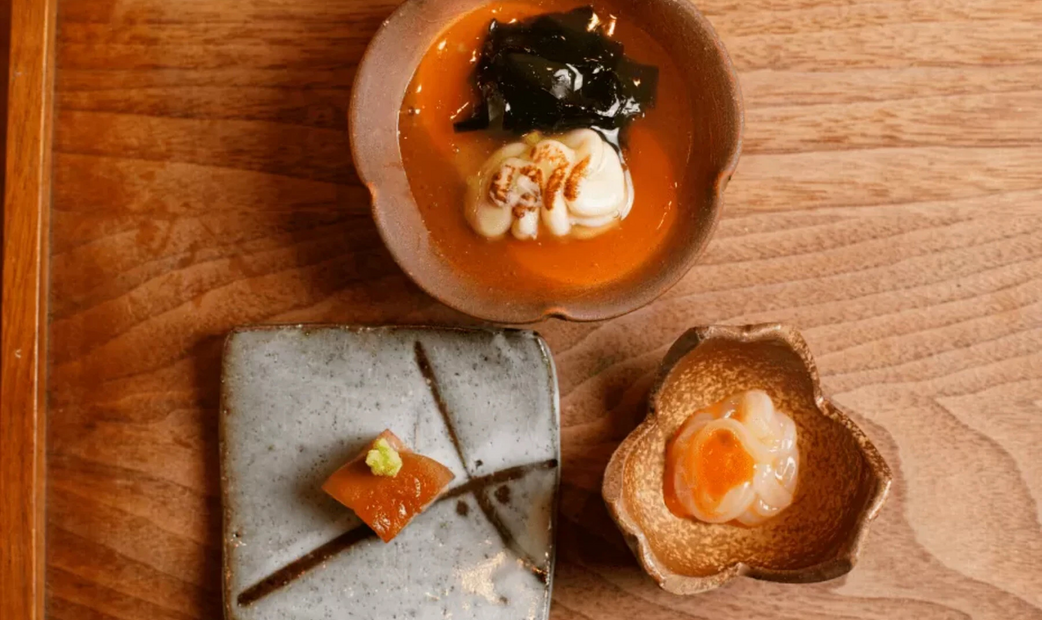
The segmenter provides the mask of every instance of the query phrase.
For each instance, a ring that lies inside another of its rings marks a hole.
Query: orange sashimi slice
[[[354,458],[331,475],[321,487],[325,492],[352,510],[385,542],[389,542],[415,517],[434,501],[454,478],[454,474],[446,467],[434,460],[411,451],[402,441],[389,430],[385,430]],[[382,438],[400,455],[403,464],[395,476],[375,475],[366,462],[366,456]]]

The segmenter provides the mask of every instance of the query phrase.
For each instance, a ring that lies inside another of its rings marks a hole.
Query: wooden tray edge
[[[46,450],[45,399],[47,288],[51,166],[56,0],[10,0],[10,39],[3,230],[3,271],[0,310],[2,321],[0,348],[0,558],[0,617],[43,620],[45,595],[45,456]]]

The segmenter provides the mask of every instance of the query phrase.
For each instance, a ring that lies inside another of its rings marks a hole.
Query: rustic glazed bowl
[[[720,212],[722,193],[738,161],[744,117],[737,79],[730,60],[717,34],[689,0],[627,0],[622,18],[631,20],[650,33],[673,55],[689,89],[695,131],[694,144],[682,178],[681,199],[693,216],[682,221],[662,252],[626,279],[565,294],[534,289],[522,295],[484,286],[462,275],[436,250],[411,191],[398,143],[398,115],[408,85],[425,52],[455,19],[489,2],[485,0],[405,0],[394,14],[385,21],[368,47],[355,79],[349,115],[352,152],[358,175],[371,192],[374,217],[381,236],[399,265],[421,288],[447,305],[485,320],[509,323],[528,323],[551,315],[576,320],[598,320],[620,315],[647,304],[673,285],[691,268],[713,233]]]
[[[666,590],[678,594],[694,594],[715,588],[740,575],[780,582],[812,582],[828,580],[850,572],[856,561],[870,521],[877,515],[889,492],[892,474],[875,447],[849,417],[821,394],[818,374],[806,343],[794,328],[774,324],[742,327],[711,326],[691,329],[668,352],[650,396],[648,418],[621,443],[607,469],[602,491],[610,512],[645,570]],[[779,408],[791,414],[797,426],[801,469],[792,506],[758,527],[706,523],[674,516],[662,500],[666,442],[693,411],[739,392],[755,388],[765,390]]]

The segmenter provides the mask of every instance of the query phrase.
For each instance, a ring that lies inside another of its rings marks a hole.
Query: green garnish
[[[367,453],[365,461],[366,465],[370,467],[372,473],[377,476],[394,477],[397,475],[402,467],[402,460],[399,454],[389,443],[386,439],[380,438],[375,442],[374,447]]]

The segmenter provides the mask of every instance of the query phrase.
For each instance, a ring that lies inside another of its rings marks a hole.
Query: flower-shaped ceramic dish
[[[451,307],[486,320],[507,323],[529,323],[552,315],[575,320],[599,320],[623,314],[647,304],[676,283],[693,265],[711,238],[722,206],[722,193],[738,161],[743,123],[742,103],[735,71],[719,37],[690,0],[631,0],[621,3],[626,9],[625,19],[634,20],[645,32],[652,32],[681,69],[689,96],[695,135],[688,162],[677,162],[683,169],[680,198],[691,217],[683,218],[662,249],[633,274],[607,284],[577,289],[566,298],[545,290],[530,290],[523,295],[486,286],[463,275],[435,247],[410,188],[398,140],[399,113],[406,90],[424,54],[451,23],[490,0],[406,0],[382,26],[367,49],[355,79],[349,115],[352,153],[357,173],[372,195],[374,217],[381,236],[400,267],[425,291]]]
[[[650,396],[648,417],[620,444],[607,469],[602,492],[611,513],[643,567],[665,589],[676,594],[693,594],[717,587],[740,575],[781,582],[812,582],[828,580],[849,572],[855,563],[869,524],[884,503],[891,484],[890,470],[870,441],[851,419],[821,393],[818,374],[805,341],[794,328],[774,324],[742,327],[714,326],[691,329],[668,352]],[[739,392],[755,388],[766,390],[779,408],[791,414],[797,426],[801,468],[793,505],[758,527],[706,523],[675,517],[662,499],[666,442],[693,411]]]

